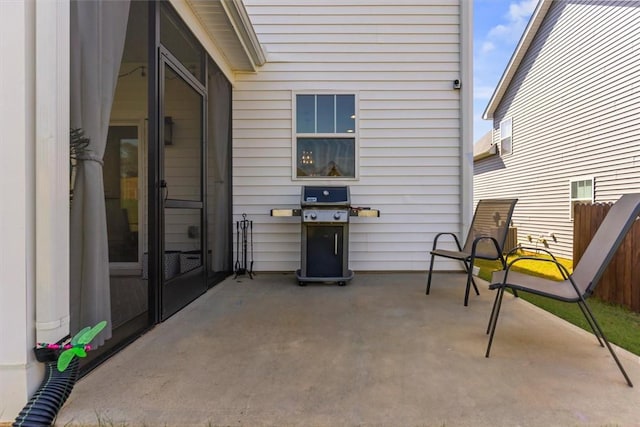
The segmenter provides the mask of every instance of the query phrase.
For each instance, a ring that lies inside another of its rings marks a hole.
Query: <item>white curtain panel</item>
[[[92,326],[103,320],[108,322],[107,328],[94,340],[93,345],[101,345],[111,337],[111,319],[110,286],[107,233],[103,179],[102,160],[105,149],[111,111],[125,40],[129,10],[129,0],[95,1],[80,1],[71,1],[71,128],[84,130],[84,136],[90,139],[88,149],[79,160],[76,172],[73,200],[71,205],[70,258],[70,327],[72,335],[86,326]]]

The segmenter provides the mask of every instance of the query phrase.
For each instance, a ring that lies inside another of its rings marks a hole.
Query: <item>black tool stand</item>
[[[252,279],[253,271],[253,243],[252,232],[253,226],[252,221],[247,220],[247,215],[244,213],[242,214],[243,220],[236,222],[236,260],[234,266],[234,279],[241,275],[248,274],[249,278]]]

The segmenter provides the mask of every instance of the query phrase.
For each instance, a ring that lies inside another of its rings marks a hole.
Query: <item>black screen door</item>
[[[159,143],[161,147],[160,194],[162,208],[160,248],[163,254],[161,264],[161,316],[164,320],[206,291],[206,260],[204,254],[206,243],[205,237],[204,168],[206,95],[204,88],[187,70],[167,53],[161,56],[161,116],[160,125],[162,129]]]

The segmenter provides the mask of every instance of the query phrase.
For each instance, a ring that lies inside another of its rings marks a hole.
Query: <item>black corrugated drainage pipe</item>
[[[79,362],[78,358],[87,356],[87,351],[91,349],[90,342],[107,326],[107,321],[102,321],[92,327],[87,327],[81,330],[72,338],[67,336],[55,344],[39,343],[34,350],[38,361],[45,363],[45,377],[39,388],[14,421],[13,427],[43,427],[52,425],[60,409],[70,394],[78,378],[79,368]]]
[[[38,361],[45,363],[45,376],[39,388],[22,410],[12,425],[14,427],[51,427],[60,409],[70,394],[78,378],[79,368],[79,358],[73,358],[67,368],[62,372],[57,369],[57,362],[59,351],[46,348],[40,348],[35,350]]]

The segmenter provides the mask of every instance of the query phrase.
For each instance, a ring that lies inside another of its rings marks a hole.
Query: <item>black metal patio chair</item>
[[[632,383],[585,300],[591,295],[622,241],[640,213],[640,194],[625,194],[612,206],[571,274],[554,258],[536,258],[528,256],[519,257],[509,263],[505,270],[494,272],[489,289],[498,290],[491,313],[487,331],[490,335],[485,356],[489,357],[505,289],[527,292],[555,300],[571,303],[577,303],[601,346],[606,346],[614,359],[629,386],[633,387]],[[537,277],[514,271],[511,268],[523,259],[531,259],[541,262],[555,263],[565,280],[558,281]]]
[[[518,199],[484,199],[479,201],[476,207],[473,219],[463,247],[461,247],[457,236],[453,233],[446,232],[438,233],[435,237],[431,253],[431,260],[427,279],[426,296],[430,293],[431,280],[435,256],[459,260],[463,263],[467,276],[464,306],[468,305],[470,286],[473,285],[476,295],[480,295],[473,277],[473,265],[475,259],[500,260],[504,268],[506,268],[505,259],[503,255],[503,250],[515,205]],[[452,236],[458,250],[437,249],[439,238],[444,235]]]

